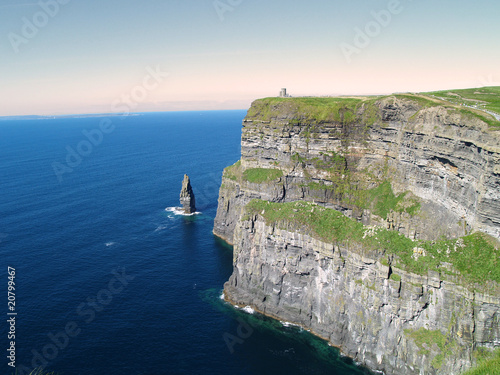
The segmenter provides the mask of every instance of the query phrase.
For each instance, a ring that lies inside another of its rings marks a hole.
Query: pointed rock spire
[[[182,184],[182,188],[180,194],[180,203],[182,206],[185,213],[191,214],[196,212],[195,203],[195,198],[190,182],[189,176],[185,173]]]

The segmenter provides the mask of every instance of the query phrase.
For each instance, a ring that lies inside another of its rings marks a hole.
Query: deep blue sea
[[[7,307],[8,266],[15,268],[15,331],[16,367],[20,375],[37,365],[61,375],[253,374],[338,374],[368,374],[367,370],[355,366],[349,359],[340,357],[337,350],[307,332],[258,315],[235,309],[220,299],[222,288],[232,271],[232,248],[212,235],[222,170],[239,159],[241,126],[245,111],[212,111],[208,112],[146,113],[120,117],[81,116],[46,119],[0,119],[0,254],[1,264],[0,291],[2,322],[0,328],[2,350],[0,374],[15,374],[7,358],[10,341],[7,336],[10,325]],[[187,217],[165,209],[177,206],[184,173],[190,176],[200,214]]]

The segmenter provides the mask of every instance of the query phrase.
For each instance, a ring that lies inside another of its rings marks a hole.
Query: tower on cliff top
[[[282,88],[280,92],[280,95],[278,96],[283,97],[288,97],[287,90],[286,88]]]

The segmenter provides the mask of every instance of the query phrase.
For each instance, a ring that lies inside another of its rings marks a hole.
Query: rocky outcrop
[[[190,182],[190,180],[187,174],[185,173],[180,194],[180,203],[183,207],[184,213],[188,214],[192,214],[196,212],[195,202],[195,198]]]
[[[259,213],[247,211],[248,203],[255,199],[279,203],[303,201],[338,211],[369,228],[380,228],[398,232],[415,243],[415,260],[426,251],[418,247],[419,240],[433,242],[444,239],[456,239],[476,231],[488,234],[497,248],[500,235],[500,128],[492,128],[475,115],[416,96],[393,96],[379,99],[273,99],[254,101],[243,123],[241,161],[224,170],[213,233],[234,245],[234,272],[225,288],[226,298],[236,304],[250,305],[268,315],[302,325],[340,347],[344,353],[369,366],[389,374],[458,374],[473,363],[472,351],[479,346],[495,347],[500,345],[499,288],[492,275],[484,275],[484,288],[462,278],[452,264],[444,262],[424,272],[412,272],[397,255],[390,255],[382,248],[366,248],[359,242],[327,242],[304,226],[270,222]]]

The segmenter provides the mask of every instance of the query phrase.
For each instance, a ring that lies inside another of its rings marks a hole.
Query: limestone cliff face
[[[462,235],[473,228],[500,238],[500,131],[488,130],[487,124],[440,107],[422,108],[413,101],[394,98],[387,98],[376,103],[377,121],[370,126],[363,121],[363,106],[358,111],[359,120],[352,123],[316,123],[310,120],[298,120],[281,108],[276,108],[276,117],[268,121],[259,120],[259,116],[245,118],[243,126],[241,169],[256,168],[275,168],[283,171],[283,176],[278,180],[257,184],[224,175],[214,232],[230,242],[240,208],[254,198],[278,201],[310,200],[343,210],[352,215],[371,221],[372,210],[363,211],[348,203],[338,187],[338,176],[332,176],[332,155],[342,155],[346,169],[353,172],[353,179],[350,183],[357,189],[366,189],[377,184],[377,179],[389,178],[395,191],[415,195],[421,206],[420,215],[413,218],[393,211],[384,225],[391,226],[407,235],[430,239],[442,236],[454,237]]]
[[[335,103],[333,113],[307,113],[292,99],[277,101],[255,101],[243,123],[241,161],[224,171],[213,232],[234,245],[234,272],[225,288],[226,298],[238,304],[251,305],[269,315],[303,325],[341,348],[344,353],[388,374],[457,374],[471,365],[473,349],[477,346],[500,346],[500,303],[497,283],[486,292],[466,284],[458,277],[447,276],[446,263],[437,272],[413,273],[384,261],[384,251],[374,252],[354,243],[329,243],[297,226],[284,228],[267,222],[258,214],[249,214],[244,207],[255,198],[279,203],[305,201],[334,209],[367,226],[394,230],[413,240],[434,240],[460,237],[477,230],[500,238],[500,133],[479,119],[452,108],[426,103],[418,98],[393,96],[377,100],[365,100],[349,104]]]
[[[372,368],[388,374],[459,374],[470,366],[473,350],[477,345],[500,346],[500,297],[480,293],[475,293],[433,272],[423,275],[416,275],[397,268],[384,265],[377,258],[377,254],[360,249],[334,245],[320,241],[295,229],[284,230],[272,225],[268,225],[257,215],[237,224],[234,237],[234,272],[224,288],[228,300],[239,305],[249,305],[268,315],[301,325],[339,347],[343,353]],[[389,277],[391,273],[399,275],[397,281]]]

